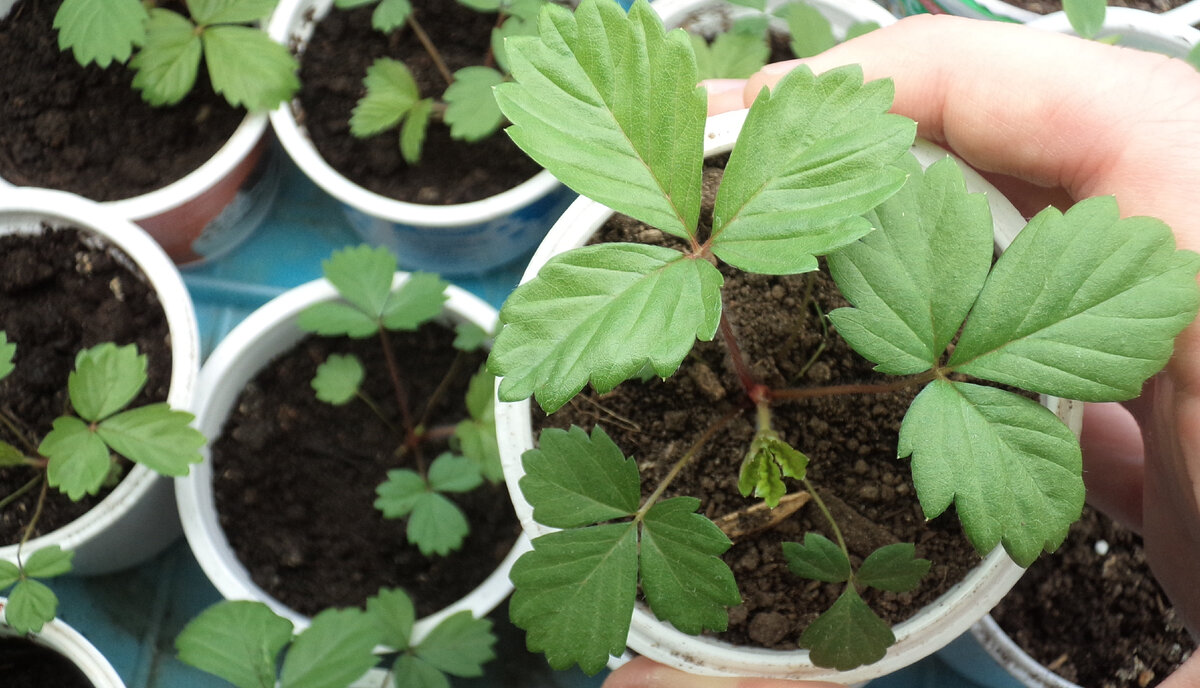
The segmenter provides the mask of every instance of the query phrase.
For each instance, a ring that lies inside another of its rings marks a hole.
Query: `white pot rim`
[[[830,20],[836,31],[844,32],[852,23],[860,21],[874,21],[882,27],[896,22],[898,18],[874,0],[804,0],[807,4],[818,10]],[[677,26],[692,12],[707,5],[720,4],[713,0],[653,0],[650,5],[658,14],[667,27]]]
[[[54,619],[43,626],[42,630],[33,637],[32,641],[58,653],[73,663],[96,688],[125,688],[125,684],[104,656],[82,635],[60,619]],[[0,635],[16,635],[11,629],[0,626]],[[4,598],[0,598],[0,607],[4,606],[8,601]]]
[[[1171,16],[1169,12],[1160,14],[1126,7],[1107,7],[1104,24],[1098,36],[1120,36],[1130,38],[1130,46],[1167,53],[1174,57],[1185,57],[1191,48],[1200,42],[1200,30]],[[1064,11],[1059,11],[1044,15],[1040,15],[1027,22],[1029,27],[1072,35],[1075,33]],[[1194,0],[1188,5],[1195,5],[1195,14],[1200,22],[1200,0]],[[1171,11],[1182,10],[1185,5]],[[1141,42],[1147,43],[1142,47]]]
[[[293,324],[297,315],[311,304],[337,299],[336,289],[324,279],[317,279],[289,290],[258,309],[240,323],[218,344],[201,370],[197,391],[196,426],[211,439],[218,436],[230,409],[247,381],[264,365],[305,335]],[[246,568],[238,559],[219,524],[212,489],[212,467],[210,450],[205,448],[203,462],[193,467],[189,475],[176,479],[176,496],[185,537],[202,569],[226,600],[259,600],[293,623],[298,631],[308,627],[310,618],[288,607],[255,584]],[[470,610],[478,617],[484,616],[497,606],[511,591],[508,573],[516,559],[530,547],[523,533],[500,565],[471,592],[453,604],[417,622],[413,637],[420,638],[447,616],[463,610]],[[451,317],[472,321],[489,331],[493,330],[497,318],[495,309],[473,294],[451,284],[444,312]],[[408,273],[397,272],[392,286],[396,288],[408,279]],[[268,341],[261,347],[256,346],[259,340]]]
[[[1038,686],[1044,688],[1081,688],[1076,684],[1067,680],[1048,669],[1025,652],[999,625],[989,614],[971,627],[970,631],[972,636],[989,655],[1018,681],[1027,686]]]

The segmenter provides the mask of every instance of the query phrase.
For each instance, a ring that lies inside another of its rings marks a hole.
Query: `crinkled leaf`
[[[372,15],[372,25],[376,30],[387,33],[404,25],[412,11],[411,0],[381,0]]]
[[[239,688],[271,688],[275,686],[276,660],[281,650],[292,638],[293,623],[275,614],[265,603],[246,601],[224,601],[211,606],[189,622],[176,639],[175,644],[179,658],[183,662],[226,680]]]
[[[520,489],[533,508],[534,518],[537,522],[553,527],[572,528],[633,515],[640,506],[640,481],[636,462],[626,457],[600,426],[596,426],[589,437],[586,431],[573,425],[569,430],[547,428],[540,433],[539,448],[526,451],[521,458],[525,474],[519,481]]]
[[[449,679],[445,674],[423,660],[413,655],[401,655],[393,665],[391,671],[395,688],[452,688]]]
[[[789,46],[796,57],[802,58],[814,56],[832,47],[837,43],[831,24],[820,11],[804,2],[790,2],[785,4],[777,11],[777,15],[783,18],[787,24],[791,39]]]
[[[491,333],[473,322],[464,322],[459,324],[455,327],[456,335],[453,345],[456,349],[463,351],[473,351],[483,346],[491,336]],[[492,396],[491,390],[489,390],[489,397]]]
[[[451,138],[472,142],[481,140],[496,132],[504,121],[503,115],[498,107],[492,88],[504,81],[503,75],[494,69],[481,66],[469,66],[454,72],[454,80],[442,95],[447,106],[442,119],[451,128]]]
[[[773,509],[787,491],[780,476],[801,479],[805,478],[808,459],[804,454],[796,450],[783,440],[773,430],[758,431],[753,439],[742,465],[739,477],[739,490],[743,496],[748,496],[751,492],[765,501]]]
[[[129,59],[134,46],[141,46],[146,38],[146,24],[148,13],[141,0],[64,0],[54,18],[53,27],[59,31],[58,42],[60,50],[71,49],[78,63],[85,66],[94,61],[100,68],[106,68],[114,61],[122,63]]]
[[[911,469],[918,496],[927,519],[938,516],[953,502],[968,539],[982,555],[1001,543],[1018,564],[1028,567],[1042,550],[1053,551],[1065,539],[1069,525],[1080,517],[1084,496],[1080,447],[1074,435],[1055,415],[1034,401],[1000,389],[972,384],[937,380],[929,384],[912,403],[901,425],[898,449],[899,457],[912,456]]]
[[[486,618],[476,619],[469,610],[463,610],[446,618],[424,637],[415,649],[416,655],[442,672],[461,677],[475,677],[483,675],[483,665],[495,657],[494,646],[496,638],[492,631],[492,622]]]
[[[1195,282],[1200,256],[1189,251],[1176,251],[1173,232],[1159,220],[1145,217],[1120,218],[1114,198],[1097,197],[1079,202],[1064,215],[1052,207],[1036,215],[997,261],[971,313],[948,365],[960,372],[1042,393],[1086,401],[1114,401],[1137,397],[1144,381],[1163,367],[1172,353],[1175,336],[1195,319],[1200,298]]]
[[[727,607],[740,604],[742,600],[732,572],[720,557],[732,544],[716,525],[702,515],[694,512],[700,507],[700,500],[689,497],[678,497],[659,502],[650,509],[643,520],[640,553],[640,571],[643,590],[651,608],[658,618],[668,621],[685,633],[698,634],[706,630],[724,631],[728,624]]]
[[[423,99],[416,102],[410,109],[401,127],[400,140],[400,148],[402,156],[407,163],[415,166],[420,160],[434,105],[434,101],[430,99]]]
[[[39,633],[43,626],[55,618],[59,600],[51,589],[39,581],[26,579],[17,583],[9,593],[7,602],[4,606],[5,622],[17,632],[22,634]]]
[[[130,65],[136,72],[132,85],[141,92],[143,100],[154,106],[174,105],[181,101],[192,89],[196,80],[203,50],[201,38],[196,32],[196,26],[188,19],[172,11],[156,8],[150,11],[145,44],[131,60]]]
[[[1094,38],[1103,26],[1105,20],[1107,5],[1107,0],[1063,0],[1062,7],[1074,32],[1079,36],[1085,38]]]
[[[877,207],[869,216],[880,229],[828,256],[830,273],[853,308],[840,308],[828,315],[843,338],[860,354],[877,364],[876,369],[892,375],[916,374],[928,370],[937,363],[964,321],[986,279],[993,257],[993,236],[990,210],[983,194],[968,194],[956,163],[947,157],[922,172],[914,159],[909,168],[909,180],[900,191]]]
[[[689,35],[695,53],[700,79],[728,78],[735,79],[748,78],[765,65],[769,57],[769,48],[761,35],[755,35],[751,33],[730,31],[718,35],[710,45],[702,36]]]
[[[24,563],[24,571],[26,576],[42,579],[56,577],[68,573],[72,570],[72,562],[75,551],[63,551],[59,545],[51,545],[35,551]]]
[[[595,674],[605,667],[609,655],[618,656],[623,652],[637,593],[638,561],[636,529],[633,523],[617,523],[551,533],[533,540],[533,550],[524,554],[515,564],[510,575],[515,587],[509,606],[512,622],[527,632],[527,647],[534,652],[544,652],[551,668],[565,669],[576,663],[588,674]]]
[[[823,535],[813,532],[807,532],[804,538],[803,544],[795,542],[782,542],[782,550],[790,571],[794,574],[803,578],[832,583],[839,583],[849,581],[852,573],[851,564],[845,553],[834,543]]]
[[[19,581],[21,578],[21,571],[15,563],[5,560],[0,560],[0,592]]]
[[[322,261],[322,274],[331,283],[341,297],[372,317],[380,317],[389,298],[397,263],[395,257],[387,248],[358,245],[333,252],[329,258]]]
[[[47,477],[50,487],[57,487],[73,501],[78,501],[85,494],[97,494],[109,472],[110,464],[109,449],[101,439],[89,429],[88,425],[77,418],[66,416],[55,419],[51,430],[42,441],[38,449],[40,454],[48,458]]]
[[[171,409],[167,404],[158,403],[126,411],[102,421],[96,431],[100,438],[119,454],[137,463],[142,464],[163,475],[172,476],[182,476],[187,474],[191,463],[198,463],[203,459],[198,450],[205,444],[204,435],[189,425],[195,419],[191,413]]]
[[[210,81],[215,91],[223,96],[234,107],[243,107],[252,112],[268,111],[289,100],[299,90],[298,63],[287,47],[272,40],[264,31],[250,27],[224,25],[207,28],[201,35]]]
[[[381,315],[384,327],[390,330],[415,330],[421,325],[437,317],[442,311],[444,303],[448,297],[445,292],[448,284],[437,275],[432,273],[414,272],[404,284],[388,298]]]
[[[716,198],[713,221],[712,250],[719,258],[743,270],[773,274],[793,274],[817,269],[816,257],[856,240],[872,229],[863,215],[903,186],[906,172],[894,164],[907,152],[916,135],[913,121],[887,113],[894,92],[890,81],[863,82],[861,69],[852,65],[815,76],[803,65],[789,73],[772,92],[763,91],[751,107],[732,153]]]
[[[354,106],[349,122],[352,135],[362,139],[395,127],[421,97],[414,78],[404,62],[390,58],[378,58],[368,68],[363,81],[367,93]],[[387,278],[390,287],[391,273]]]
[[[931,564],[929,560],[915,557],[915,546],[910,543],[897,543],[881,547],[870,554],[861,564],[855,576],[857,581],[863,585],[891,592],[907,592],[916,588],[922,579],[929,571]]]
[[[713,338],[720,318],[722,277],[714,266],[703,260],[689,259],[673,249],[647,245],[612,243],[581,248],[556,256],[543,267],[535,279],[517,288],[505,303],[499,316],[504,326],[496,338],[488,367],[503,378],[499,392],[501,400],[516,401],[535,394],[542,409],[553,413],[590,382],[601,394],[642,371],[648,363],[661,378],[674,372],[697,338],[707,341]]]
[[[508,62],[515,82],[498,85],[495,95],[502,111],[513,125],[507,129],[511,138],[536,161],[571,188],[618,211],[683,238],[695,233],[700,207],[703,131],[707,105],[687,36],[680,30],[666,35],[655,12],[646,3],[636,3],[626,16],[618,4],[608,0],[583,0],[574,14],[549,2],[538,19],[540,38],[515,36],[507,41]]]
[[[25,465],[28,459],[23,452],[7,442],[0,441],[0,467],[9,467]]]
[[[368,614],[372,615],[380,634],[380,642],[397,651],[404,651],[408,648],[416,618],[415,608],[411,599],[402,589],[382,589],[374,596],[368,599],[366,606]]]
[[[68,377],[68,391],[74,411],[87,421],[102,420],[126,406],[140,392],[146,381],[147,360],[145,355],[139,354],[136,345],[118,347],[111,343],[105,343],[81,351],[76,355],[75,368]]]
[[[255,22],[268,18],[279,0],[187,0],[188,11],[198,23],[205,25],[209,24],[228,23],[238,24]]]
[[[4,378],[11,373],[14,369],[13,359],[16,351],[16,344],[8,341],[6,334],[3,330],[0,330],[0,379]]]
[[[364,369],[358,358],[352,355],[331,354],[324,362],[319,365],[311,385],[320,401],[334,405],[342,405],[353,399],[358,392],[364,377]]]
[[[431,489],[440,492],[460,493],[469,491],[482,484],[482,476],[477,463],[465,457],[445,453],[436,458],[428,468],[428,481]]]
[[[888,648],[896,641],[889,626],[873,612],[852,587],[848,586],[832,607],[819,616],[802,634],[800,640],[800,646],[809,649],[812,662],[819,666],[845,671],[877,661],[885,655]]]
[[[280,677],[279,688],[340,688],[350,685],[376,664],[379,659],[372,653],[379,639],[379,632],[371,617],[364,611],[357,609],[328,609],[316,615],[308,628],[297,636],[285,656]]]

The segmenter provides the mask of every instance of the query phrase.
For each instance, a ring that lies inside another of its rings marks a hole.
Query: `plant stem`
[[[405,435],[404,448],[413,451],[421,475],[425,476],[424,463],[420,453],[412,416],[408,401],[407,390],[400,376],[398,366],[395,360],[386,329],[381,326],[378,331],[386,363],[401,415]]]
[[[848,562],[850,558],[850,554],[841,531],[836,521],[820,496],[811,483],[806,477],[801,480],[809,494],[811,494],[813,501],[818,507],[829,523],[835,536],[838,545]]]
[[[391,431],[399,435],[403,435],[403,431],[395,426],[391,421],[373,401],[373,400],[360,390],[355,394]]]
[[[741,413],[741,409],[736,409],[727,413],[704,432],[687,450],[675,464],[639,509],[635,518],[640,522],[686,465],[694,458],[699,451],[713,436],[727,425],[730,421]]]
[[[880,384],[853,384],[806,388],[797,388],[774,390],[767,390],[768,398],[773,401],[781,401],[798,400],[855,394],[879,394],[899,391],[917,386],[932,381],[938,377],[938,373],[934,371],[929,371],[918,375],[907,377],[892,383]]]
[[[11,416],[7,410],[0,410],[0,421],[9,431],[17,442],[21,443],[27,453],[37,455],[37,448],[24,434],[21,429],[17,420]]]
[[[43,473],[37,473],[32,479],[7,496],[0,500],[0,510],[2,510],[33,488],[43,477]]]
[[[440,381],[437,387],[426,402],[422,416],[416,426],[421,428],[426,427],[433,409],[449,387],[453,378],[458,372],[465,358],[465,353],[459,350],[449,368]]]
[[[445,63],[437,49],[416,18],[415,13],[410,13],[406,22],[420,42],[432,60],[448,86],[454,82],[454,78]]]
[[[770,398],[771,390],[757,381],[746,362],[737,340],[731,324],[727,316],[727,312],[723,311],[719,325],[721,335],[731,359],[736,373],[747,395],[753,403],[757,405],[764,400]]]
[[[48,481],[43,481],[34,513],[26,528],[18,547],[19,552],[30,538],[34,529],[42,514],[45,501],[48,490]]]

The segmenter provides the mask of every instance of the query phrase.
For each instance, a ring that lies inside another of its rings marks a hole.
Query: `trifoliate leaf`
[[[100,68],[107,68],[113,61],[124,63],[131,55],[133,47],[142,45],[146,38],[146,24],[148,13],[141,0],[64,0],[53,19],[53,27],[59,31],[58,42],[60,50],[71,49],[77,62],[84,67],[94,61]]]
[[[495,657],[493,649],[496,639],[492,631],[492,622],[486,618],[476,619],[468,609],[447,617],[426,635],[414,650],[417,656],[442,672],[462,677],[475,677],[483,675],[483,665]]]
[[[259,29],[241,26],[222,25],[208,28],[201,35],[210,81],[215,91],[223,96],[234,107],[242,107],[251,112],[268,111],[289,100],[299,90],[298,62],[285,46],[272,40],[267,34]]]
[[[15,355],[16,348],[16,344],[8,341],[5,331],[0,330],[0,379],[4,378],[11,373],[14,369],[13,359]]]
[[[534,539],[532,551],[524,554],[515,564],[510,575],[515,587],[509,606],[512,622],[527,631],[527,647],[534,652],[544,652],[551,667],[562,670],[576,663],[585,673],[594,674],[604,668],[609,657],[623,653],[637,592],[638,560],[636,529],[633,523],[619,523],[551,533]]]
[[[799,58],[812,57],[832,47],[837,43],[831,24],[819,10],[802,2],[788,2],[776,12],[787,24],[791,36],[790,47],[794,55]]]
[[[334,405],[343,405],[356,397],[365,374],[362,364],[356,356],[352,355],[331,354],[317,369],[316,374],[312,380],[311,385],[320,401]]]
[[[75,551],[63,551],[59,545],[52,545],[36,550],[24,563],[24,574],[29,577],[43,579],[55,577],[68,573],[72,570],[72,562]]]
[[[967,321],[948,366],[963,373],[1041,393],[1086,401],[1115,401],[1137,397],[1145,380],[1162,368],[1172,353],[1175,336],[1195,319],[1200,298],[1195,280],[1200,264],[1200,256],[1189,251],[1176,251],[1173,232],[1162,222],[1148,217],[1121,218],[1113,197],[1097,197],[1079,202],[1064,215],[1052,207],[1036,215],[997,261]]]
[[[967,194],[962,175],[954,161],[947,157],[922,173],[914,159],[909,167],[909,178],[904,187],[867,216],[881,229],[827,256],[830,274],[853,308],[836,309],[828,315],[840,335],[861,355],[878,364],[875,369],[893,375],[917,374],[935,366],[963,323],[987,277],[994,254],[991,213],[983,194]]]
[[[132,85],[141,92],[143,100],[153,106],[173,105],[179,103],[192,89],[196,80],[203,50],[201,40],[193,23],[183,16],[165,9],[155,8],[150,11],[145,44],[129,63],[136,72]]]
[[[374,29],[388,34],[393,30],[404,25],[412,11],[411,0],[381,0],[372,15],[372,25]]]
[[[685,633],[698,634],[706,630],[724,631],[728,624],[727,607],[740,604],[742,600],[732,572],[720,557],[733,544],[716,525],[702,515],[694,512],[701,506],[698,498],[678,497],[659,502],[650,509],[643,520],[640,553],[640,569],[643,591],[652,610],[658,618],[668,621]]]
[[[368,68],[363,81],[366,92],[353,109],[349,122],[352,135],[359,138],[365,138],[395,127],[419,99],[420,95],[414,78],[404,62],[389,58],[378,58]],[[391,277],[389,273],[389,286]]]
[[[805,477],[808,459],[804,454],[796,450],[783,440],[773,430],[760,430],[753,439],[742,465],[739,477],[739,490],[743,496],[749,496],[752,492],[758,497],[764,499],[767,505],[774,509],[786,492],[786,488],[782,481],[782,477],[790,477],[800,480]]]
[[[191,464],[198,463],[203,459],[198,450],[206,443],[203,434],[189,425],[195,419],[192,414],[182,411],[173,410],[166,404],[158,403],[119,413],[101,422],[96,431],[100,438],[119,454],[137,463],[142,464],[163,475],[172,476],[182,476],[187,474]]]
[[[472,142],[484,139],[496,132],[505,120],[498,106],[492,88],[504,80],[503,75],[494,69],[480,66],[471,66],[460,69],[454,73],[454,80],[442,94],[447,106],[442,119],[451,128],[451,138]]]
[[[748,78],[760,69],[768,61],[770,49],[761,35],[755,35],[748,32],[735,32],[731,31],[718,35],[710,45],[704,38],[693,34],[690,38],[696,57],[699,77],[703,79],[725,78],[736,79]]]
[[[915,557],[915,546],[910,543],[898,543],[884,546],[874,551],[864,560],[856,574],[856,580],[863,585],[891,592],[907,592],[916,588],[922,579],[929,571],[931,564],[929,560]]]
[[[442,312],[444,303],[448,297],[444,292],[449,284],[433,273],[414,272],[400,288],[389,296],[381,314],[383,325],[390,330],[415,330],[421,325],[435,318]]]
[[[491,333],[473,322],[464,322],[459,324],[455,327],[456,337],[452,344],[455,349],[468,352],[473,351],[481,347],[491,337]]]
[[[279,0],[187,0],[188,10],[194,20],[201,25],[224,23],[240,24],[256,22],[268,18]]]
[[[408,648],[416,618],[415,608],[411,599],[402,589],[382,589],[374,596],[368,599],[366,605],[367,613],[373,616],[380,634],[380,642],[397,651],[404,651]]]
[[[5,467],[21,466],[26,464],[28,459],[23,452],[7,442],[0,441],[0,468]]]
[[[673,249],[646,245],[611,243],[581,248],[553,257],[533,280],[517,288],[504,304],[499,318],[505,325],[496,338],[488,367],[503,378],[499,393],[503,401],[517,401],[535,394],[540,405],[549,413],[559,409],[590,381],[601,394],[642,371],[648,363],[661,378],[673,374],[696,340],[711,341],[720,320],[722,275],[705,260],[688,259]]]
[[[469,491],[479,486],[482,482],[482,477],[478,465],[473,461],[464,457],[446,453],[436,458],[431,464],[428,471],[428,482],[431,489],[440,492],[459,493]]]
[[[337,688],[350,685],[378,662],[373,650],[379,639],[379,632],[371,617],[364,611],[357,609],[327,609],[313,617],[310,627],[297,636],[285,656],[280,677],[279,688]]]
[[[781,547],[790,571],[797,576],[807,579],[833,583],[849,582],[852,572],[851,563],[841,548],[823,535],[813,532],[805,533],[803,544],[795,542],[782,542]]]
[[[892,102],[893,89],[890,81],[863,82],[860,67],[841,67],[816,76],[803,65],[785,76],[772,92],[763,91],[752,105],[729,160],[714,208],[712,250],[719,258],[743,270],[773,274],[793,274],[817,269],[816,257],[864,236],[872,227],[862,215],[896,192],[904,184],[905,172],[896,165],[915,139],[915,124],[909,119],[886,113]]]
[[[5,560],[0,560],[0,592],[19,581],[23,575],[15,563]]]
[[[332,284],[341,297],[368,315],[377,317],[381,315],[388,300],[397,264],[395,256],[386,248],[361,245],[336,251],[327,259],[322,261],[322,274]]]
[[[423,99],[416,102],[410,109],[401,128],[400,139],[400,148],[402,157],[410,165],[417,165],[420,160],[434,105],[434,101],[430,99]]]
[[[273,688],[275,684],[277,655],[292,638],[293,623],[275,614],[265,603],[245,601],[222,601],[208,608],[190,622],[174,641],[180,661],[226,680],[239,688]]]
[[[391,671],[393,678],[391,685],[397,688],[452,688],[449,679],[445,674],[423,660],[413,655],[401,655],[393,665]]]
[[[540,37],[514,37],[507,41],[508,63],[515,82],[498,85],[495,92],[500,108],[513,125],[506,130],[512,139],[536,161],[573,190],[678,237],[695,234],[700,208],[703,131],[707,105],[704,90],[698,87],[694,58],[686,34],[680,30],[665,35],[660,20],[647,4],[636,3],[627,14],[612,0],[584,0],[574,13],[548,2],[538,21]]]
[[[571,528],[634,515],[640,505],[640,481],[636,461],[626,458],[601,427],[594,427],[590,438],[585,430],[573,425],[569,430],[547,428],[540,435],[539,448],[526,451],[521,458],[525,473],[518,485],[533,509],[534,520],[550,527]]]
[[[59,599],[51,589],[39,581],[26,579],[17,583],[9,593],[6,605],[4,607],[5,623],[20,634],[39,633],[44,625],[55,618]]]
[[[85,494],[97,494],[109,472],[110,462],[109,449],[99,437],[91,431],[87,424],[77,418],[66,416],[55,419],[51,430],[42,441],[38,449],[40,454],[48,458],[47,477],[50,487],[57,487],[73,501],[78,501]]]
[[[1001,543],[1018,564],[1028,567],[1042,550],[1053,551],[1065,539],[1069,525],[1080,517],[1084,496],[1080,447],[1074,435],[1055,415],[1034,401],[1001,389],[936,379],[915,398],[901,425],[898,448],[898,457],[912,456],[911,469],[918,497],[927,518],[935,518],[953,502],[968,538],[982,555]]]
[[[68,391],[74,411],[85,420],[94,422],[105,418],[129,404],[141,390],[146,381],[147,358],[138,353],[136,345],[118,347],[111,343],[105,343],[81,351],[77,354],[74,371],[70,373],[68,380]]]
[[[1080,37],[1089,39],[1094,38],[1103,26],[1105,20],[1107,5],[1107,0],[1063,0],[1062,7],[1074,32]]]
[[[810,650],[811,661],[818,666],[844,671],[877,661],[885,655],[887,650],[896,640],[889,626],[873,612],[852,587],[848,586],[832,607],[818,617],[801,635],[800,646]]]
[[[379,331],[380,325],[378,318],[369,315],[351,305],[339,302],[325,302],[311,305],[297,316],[297,326],[302,330],[325,336],[346,336],[360,339],[374,335]]]

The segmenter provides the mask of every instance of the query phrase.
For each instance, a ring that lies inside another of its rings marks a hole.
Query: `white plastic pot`
[[[852,25],[859,22],[875,22],[881,26],[885,26],[895,22],[897,17],[873,0],[801,0],[806,4],[818,10],[832,25],[835,35],[839,40],[844,39],[846,31]],[[721,0],[654,0],[651,4],[667,28],[680,26],[690,14],[705,8],[726,5],[734,15],[748,11],[729,5]],[[779,6],[796,0],[767,0],[767,13],[773,12]]]
[[[0,192],[0,233],[40,234],[43,223],[53,227],[72,226],[96,235],[125,253],[155,289],[167,320],[172,346],[172,370],[167,402],[175,409],[190,410],[200,363],[199,335],[192,302],[176,267],[162,250],[144,231],[118,216],[111,209],[66,192],[37,189],[15,188]],[[180,533],[172,503],[171,482],[141,464],[135,465],[108,496],[85,515],[63,527],[25,543],[26,553],[54,544],[74,552],[73,572],[88,575],[104,573],[135,565],[158,553]],[[17,545],[0,547],[0,558],[15,562]]]
[[[866,681],[895,671],[933,653],[964,632],[987,613],[1024,573],[998,546],[966,578],[912,618],[894,627],[896,642],[880,662],[842,673],[812,665],[807,650],[779,651],[736,646],[710,638],[687,635],[656,619],[650,611],[639,605],[634,612],[627,647],[654,660],[696,674],[818,680],[853,683]],[[498,404],[496,412],[498,438],[507,484],[523,529],[532,538],[554,531],[534,521],[532,509],[517,486],[523,474],[521,455],[534,446],[529,401]],[[536,252],[522,280],[529,281],[552,256],[584,244],[612,213],[609,208],[583,197],[569,208]],[[968,191],[986,193],[996,227],[996,244],[1006,248],[1026,221],[994,187],[963,165]],[[744,110],[709,118],[705,135],[705,155],[715,155],[731,150],[746,115]],[[1050,398],[1042,401],[1078,434],[1082,420],[1082,404]],[[948,155],[934,144],[918,142],[913,151],[924,166]]]
[[[125,684],[104,656],[84,637],[61,620],[55,619],[44,625],[41,631],[32,638],[33,642],[56,652],[72,662],[96,688],[125,688]],[[8,627],[0,623],[0,637],[11,637],[20,635]],[[6,598],[0,598],[0,610],[7,602]]]
[[[307,336],[295,323],[298,314],[315,303],[337,300],[336,290],[323,278],[286,291],[251,314],[223,339],[203,366],[198,386],[196,427],[209,438],[217,438],[244,387],[265,365]],[[189,475],[176,480],[176,496],[184,532],[192,551],[208,578],[227,600],[259,600],[293,622],[298,633],[309,625],[309,618],[284,605],[256,585],[230,545],[219,523],[212,487],[212,465],[210,452],[204,449],[205,462],[193,467]],[[487,615],[512,591],[507,572],[529,543],[522,536],[498,568],[474,590],[449,607],[418,621],[414,632],[419,638],[448,615],[470,609],[477,618]],[[484,301],[459,288],[450,285],[444,315],[451,322],[470,321],[491,332],[496,324],[496,311]],[[397,272],[393,287],[403,284],[409,275]]]
[[[297,118],[298,102],[284,104],[270,114],[271,123],[284,149],[305,174],[320,187],[341,202],[348,221],[365,241],[390,248],[398,257],[402,267],[435,272],[445,275],[477,274],[507,263],[531,250],[541,241],[550,225],[576,196],[544,170],[510,190],[478,201],[451,205],[428,205],[399,201],[367,190],[338,173],[320,155]],[[302,51],[317,24],[332,8],[333,0],[282,0],[270,19],[269,32],[273,39]]]
[[[892,10],[901,16],[924,13],[944,13],[975,18],[1026,23],[1032,21],[1044,15],[1024,9],[1003,0],[888,0],[888,4]],[[1187,25],[1195,25],[1200,23],[1200,0],[1191,0],[1182,5],[1157,15],[1174,22]],[[1110,8],[1108,10],[1125,8]]]
[[[1104,25],[1095,38],[1115,37],[1119,45],[1167,55],[1183,59],[1200,40],[1200,30],[1184,23],[1173,20],[1165,14],[1157,14],[1140,10],[1120,7],[1109,7],[1106,12]],[[1027,22],[1030,27],[1067,34],[1075,35],[1069,21],[1064,12],[1054,12]]]

